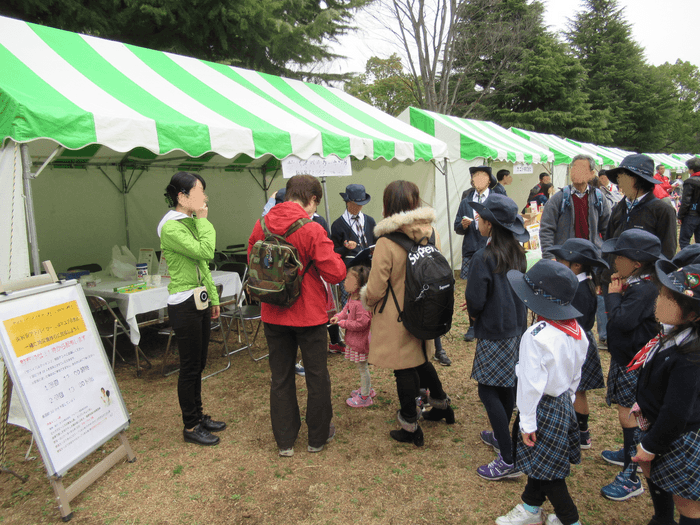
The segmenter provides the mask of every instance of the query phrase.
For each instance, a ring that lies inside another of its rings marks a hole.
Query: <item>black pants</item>
[[[431,362],[426,360],[423,364],[413,368],[403,369],[394,371],[400,405],[400,413],[403,419],[410,423],[417,422],[416,399],[420,394],[420,387],[430,389],[430,396],[437,400],[444,400],[447,396],[442,387],[441,382],[434,367]]]
[[[568,491],[565,479],[547,480],[541,480],[529,477],[522,496],[523,502],[529,505],[540,507],[548,498],[553,507],[557,516],[563,525],[571,525],[579,520],[579,516],[577,508]]]
[[[271,372],[270,403],[270,413],[273,432],[277,444],[280,449],[292,448],[296,440],[301,424],[300,412],[297,400],[294,366],[296,362],[297,346],[301,351],[307,389],[307,400],[306,421],[308,429],[308,445],[318,447],[327,442],[332,417],[331,388],[330,378],[327,366],[328,349],[326,324],[308,327],[294,327],[264,323],[264,329],[269,351],[269,364]]]
[[[177,305],[168,305],[168,313],[178,346],[180,368],[178,382],[178,397],[182,415],[184,427],[189,429],[198,424],[202,417],[201,380],[203,371],[206,365],[211,326],[211,309],[197,310],[192,296],[187,300]]]
[[[513,445],[509,428],[510,421],[514,409],[516,389],[515,387],[501,387],[478,384],[478,391],[479,397],[484,406],[504,461],[513,465]]]
[[[679,247],[682,249],[689,245],[693,235],[697,244],[700,240],[700,216],[694,215],[693,216],[687,215],[683,220],[680,228],[679,237]]]

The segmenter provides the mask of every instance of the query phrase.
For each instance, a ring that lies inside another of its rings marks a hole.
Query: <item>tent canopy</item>
[[[449,160],[461,159],[469,161],[477,158],[533,164],[551,162],[555,156],[547,150],[521,138],[492,122],[466,119],[443,115],[426,110],[410,107],[400,114],[398,118],[403,121],[422,131],[447,143]]]
[[[599,156],[588,151],[566,140],[555,135],[534,132],[512,127],[509,130],[517,135],[548,149],[554,154],[554,165],[567,164],[572,164],[574,156],[581,155],[593,156],[595,163],[601,166],[603,161]]]
[[[602,166],[614,167],[619,165],[623,159],[625,155],[620,155],[620,154],[609,150],[605,148],[594,144],[576,141],[566,138],[567,141],[581,148],[586,151],[596,155],[602,159]]]
[[[164,163],[170,157],[173,168],[185,158],[199,158],[202,164],[212,162],[225,168],[241,154],[252,160],[272,156],[280,160],[292,154],[305,159],[313,155],[409,161],[443,158],[447,153],[445,144],[350,96],[340,90],[60,30],[0,17],[0,99],[4,103],[0,126],[0,140],[10,138],[20,143],[39,141],[39,150],[50,150],[53,143],[79,152],[83,163],[98,162]],[[63,161],[72,158],[69,153],[63,153]]]
[[[687,171],[687,168],[684,162],[680,160],[675,158],[671,154],[658,153],[654,154],[648,153],[644,154],[648,156],[654,160],[655,165],[663,164],[667,169],[678,172]]]

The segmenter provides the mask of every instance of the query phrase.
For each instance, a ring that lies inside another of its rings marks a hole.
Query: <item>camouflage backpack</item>
[[[295,302],[301,293],[301,286],[303,278],[310,265],[304,268],[300,261],[297,248],[287,241],[288,237],[312,220],[305,218],[299,219],[292,224],[283,236],[272,234],[266,226],[263,218],[261,224],[265,238],[256,242],[250,253],[248,289],[253,299],[266,303],[284,307],[289,307]]]

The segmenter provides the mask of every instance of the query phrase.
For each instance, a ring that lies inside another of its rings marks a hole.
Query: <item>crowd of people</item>
[[[592,157],[576,156],[571,166],[571,184],[554,192],[549,175],[543,174],[527,199],[544,203],[541,224],[542,259],[527,270],[523,243],[529,238],[517,206],[505,191],[513,178],[506,169],[493,176],[489,166],[470,167],[472,187],[464,191],[453,228],[463,238],[460,277],[466,281],[464,305],[470,324],[464,340],[476,340],[472,373],[492,429],[481,431],[480,439],[494,450],[495,460],[476,469],[477,476],[493,481],[527,475],[521,502],[507,514],[494,519],[498,525],[531,525],[545,522],[542,504],[548,499],[554,508],[546,524],[580,525],[577,507],[565,484],[572,463],[580,463],[582,449],[592,448],[587,391],[607,388],[606,403],[617,406],[623,448],[601,452],[604,459],[622,469],[600,492],[608,499],[621,502],[644,493],[638,466],[649,488],[655,511],[649,525],[674,524],[674,507],[680,512],[680,525],[700,525],[700,248],[685,245],[700,227],[700,158],[688,161],[691,177],[683,183],[678,214],[670,196],[655,195],[667,182],[648,156],[632,154],[617,168],[597,173]],[[417,185],[399,179],[388,184],[382,197],[383,218],[377,222],[361,210],[372,199],[361,184],[350,184],[341,195],[347,210],[329,228],[314,218],[323,195],[319,180],[309,175],[297,175],[272,197],[249,237],[249,251],[270,235],[282,237],[295,248],[303,271],[299,295],[291,305],[260,304],[271,372],[270,418],[280,457],[292,457],[302,421],[296,391],[297,354],[300,350],[307,393],[308,452],[318,453],[335,437],[328,358],[330,352],[340,352],[358,368],[359,388],[350,391],[347,406],[361,409],[372,405],[375,394],[368,364],[394,371],[399,408],[396,418],[399,428],[388,433],[396,441],[422,447],[425,440],[420,420],[455,422],[455,414],[432,360],[450,366],[439,338],[418,339],[402,320],[407,274],[407,249],[392,236],[400,234],[427,251],[441,246],[434,228],[435,211],[422,203]],[[180,348],[181,369],[178,389],[186,441],[214,446],[226,425],[202,413],[201,374],[206,362],[210,319],[219,315],[217,297],[206,262],[214,256],[215,232],[207,217],[204,179],[194,173],[176,173],[165,193],[170,210],[159,226],[162,247],[173,275],[168,308]],[[598,349],[607,346],[611,355],[609,371],[604,375]],[[339,285],[341,295],[336,309],[328,285]],[[202,308],[197,298],[203,288],[211,301]],[[677,255],[677,221],[681,222],[681,250]],[[528,327],[528,310],[534,314]]]

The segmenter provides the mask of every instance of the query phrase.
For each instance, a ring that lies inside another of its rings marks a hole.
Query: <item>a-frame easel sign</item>
[[[25,412],[56,496],[63,522],[71,519],[70,501],[124,457],[132,463],[136,458],[124,433],[129,425],[128,413],[81,287],[75,280],[58,282],[51,263],[44,262],[47,274],[7,283],[0,283],[0,353]],[[114,437],[119,437],[120,445],[117,449],[68,487],[64,487],[62,480],[67,471]]]

